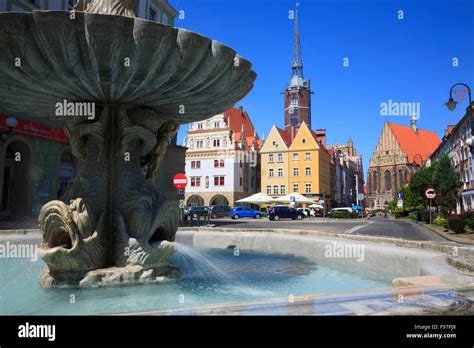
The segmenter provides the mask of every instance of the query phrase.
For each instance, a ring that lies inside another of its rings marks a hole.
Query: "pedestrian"
[[[388,212],[384,211],[384,218],[387,218],[387,213]]]

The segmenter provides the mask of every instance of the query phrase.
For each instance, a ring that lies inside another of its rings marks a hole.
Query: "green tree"
[[[419,207],[418,210],[421,210],[426,207],[428,203],[424,195],[427,188],[434,186],[433,179],[433,175],[435,168],[432,166],[423,168],[418,171],[412,176],[408,186],[412,194],[412,205]]]
[[[447,155],[443,155],[434,163],[433,169],[432,182],[437,194],[436,203],[441,213],[446,216],[447,215],[456,208],[457,193],[462,184],[460,180],[459,173],[455,171],[451,161]]]

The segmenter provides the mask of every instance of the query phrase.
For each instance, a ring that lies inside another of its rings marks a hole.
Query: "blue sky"
[[[455,124],[464,114],[468,98],[452,113],[444,105],[449,96],[449,89],[455,82],[465,82],[474,89],[474,0],[300,0],[300,26],[305,79],[310,78],[314,93],[312,100],[312,117],[313,129],[326,128],[328,133],[328,144],[343,143],[352,138],[359,154],[364,157],[364,172],[368,167],[368,161],[377,143],[384,121],[409,125],[409,117],[380,115],[380,103],[390,100],[401,102],[420,102],[421,111],[418,127],[436,131],[441,138],[448,124]],[[236,105],[243,105],[250,115],[259,135],[268,134],[273,123],[283,128],[283,98],[281,94],[291,75],[291,69],[294,22],[288,18],[288,11],[294,8],[296,1],[280,0],[169,0],[176,9],[185,11],[185,19],[176,21],[176,26],[195,31],[228,45],[253,63],[253,69],[258,75],[254,88],[250,94]],[[188,127],[183,125],[179,137],[180,144]],[[459,67],[452,67],[453,57],[458,57]],[[344,57],[349,58],[349,67],[342,66]],[[399,10],[403,11],[403,20],[398,20]]]

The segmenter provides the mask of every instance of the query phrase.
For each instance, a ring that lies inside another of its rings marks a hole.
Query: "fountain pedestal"
[[[154,183],[170,140],[177,132],[179,125],[205,119],[227,110],[250,91],[256,76],[249,63],[228,47],[192,32],[136,18],[130,12],[135,1],[99,0],[88,5],[84,12],[77,11],[73,17],[68,12],[38,11],[31,13],[0,13],[0,71],[0,105],[7,112],[37,116],[58,115],[57,104],[80,105],[86,103],[96,109],[94,118],[78,114],[60,115],[74,155],[78,158],[80,170],[69,189],[60,200],[51,201],[42,208],[39,218],[40,227],[43,234],[43,260],[48,264],[41,279],[43,287],[67,284],[109,284],[121,279],[141,281],[162,280],[164,273],[170,273],[169,260],[175,249],[173,243],[179,220],[178,202],[166,200],[158,191]],[[148,168],[145,174],[142,165],[147,164]]]

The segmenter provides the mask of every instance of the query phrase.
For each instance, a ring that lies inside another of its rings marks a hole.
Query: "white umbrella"
[[[240,203],[261,204],[271,204],[276,203],[274,199],[271,197],[263,193],[257,193],[253,195],[236,201],[236,203]]]
[[[294,192],[284,196],[275,198],[275,201],[282,203],[288,203],[294,202],[297,204],[301,203],[302,204],[315,204],[315,201],[302,195],[302,194],[295,192]]]

